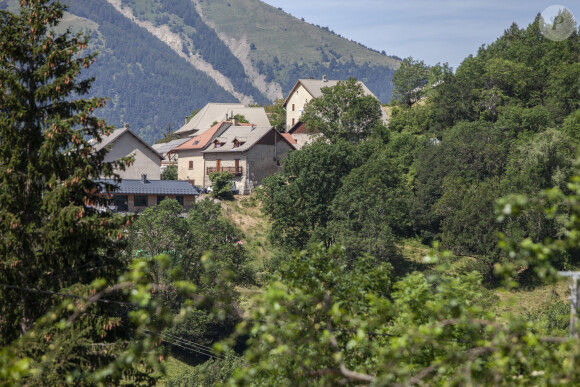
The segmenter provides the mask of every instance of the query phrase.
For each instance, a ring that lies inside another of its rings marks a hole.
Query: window
[[[182,206],[184,205],[184,197],[182,196],[175,196],[176,201]]]
[[[193,168],[193,161],[189,161],[189,169],[192,170]]]
[[[295,104],[292,104],[292,111],[295,111]]]
[[[292,124],[290,125],[294,126],[295,124],[295,120],[296,119],[292,118]]]
[[[158,195],[157,198],[157,205],[159,205],[165,198],[166,200],[166,196],[160,195]]]
[[[128,211],[128,195],[115,195],[113,200],[114,204],[116,207],[117,211]]]
[[[137,207],[147,207],[148,205],[148,196],[136,195],[134,197],[134,206]]]

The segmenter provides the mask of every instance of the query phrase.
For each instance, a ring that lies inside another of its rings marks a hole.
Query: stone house
[[[234,176],[234,188],[242,194],[249,194],[258,185],[262,184],[262,179],[278,171],[281,159],[290,151],[295,149],[294,145],[289,141],[273,127],[236,126],[232,126],[221,135],[215,138],[203,152],[205,164],[205,175],[204,186],[212,185],[208,177],[212,172],[225,171],[231,172]]]
[[[143,174],[157,180],[160,180],[160,168],[162,156],[133,132],[130,130],[128,124],[123,128],[114,130],[110,135],[102,137],[102,141],[98,144],[95,139],[89,141],[95,150],[100,150],[104,148],[110,148],[105,158],[105,162],[112,162],[124,157],[130,156],[134,156],[134,163],[123,171],[119,169],[114,170],[122,179],[140,179]]]
[[[260,184],[264,177],[277,172],[280,160],[288,151],[296,149],[293,145],[293,141],[270,126],[260,127],[249,124],[241,124],[235,125],[231,122],[220,122],[208,130],[176,148],[172,152],[178,153],[178,179],[187,180],[192,184],[210,187],[209,175],[214,172],[221,171],[231,172],[234,176],[235,189],[244,194],[250,193],[255,186]]]

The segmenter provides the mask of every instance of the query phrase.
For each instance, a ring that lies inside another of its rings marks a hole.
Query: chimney
[[[129,129],[130,127],[129,123],[124,123],[124,128]]]
[[[225,121],[229,121],[228,120],[229,117],[227,111],[225,117]]]
[[[188,122],[188,117],[186,116],[185,115],[184,124],[187,124]]]
[[[148,182],[147,179],[147,175],[145,174],[141,174],[141,182],[144,184]]]
[[[328,80],[326,75],[323,75],[323,79],[322,77],[323,82],[327,82]]]
[[[234,116],[232,116],[233,126],[238,126],[238,118]]]

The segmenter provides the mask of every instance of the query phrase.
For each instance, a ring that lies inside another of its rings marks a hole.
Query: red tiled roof
[[[173,149],[173,151],[179,150],[202,149],[206,147],[216,133],[221,127],[224,123],[228,123],[227,121],[223,121],[216,124],[206,131],[197,136],[192,138],[181,145]]]
[[[292,144],[297,144],[297,142],[292,136],[290,133],[280,133],[286,140]]]

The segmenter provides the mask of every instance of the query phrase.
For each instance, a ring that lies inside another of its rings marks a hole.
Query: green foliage
[[[211,196],[218,199],[225,200],[233,200],[233,194],[231,189],[232,185],[233,178],[233,174],[229,172],[215,172],[211,174],[210,173],[209,178],[212,183],[212,187]]]
[[[375,263],[371,257],[360,257],[348,270],[344,251],[337,247],[312,246],[307,250],[296,253],[266,290],[264,302],[240,328],[239,334],[250,334],[249,348],[246,352],[247,366],[239,370],[230,383],[240,385],[333,385],[341,383],[384,385],[396,384],[409,385],[420,383],[427,385],[467,385],[475,381],[483,385],[523,385],[575,383],[580,377],[569,357],[579,355],[580,347],[578,341],[550,335],[562,334],[561,305],[545,312],[544,316],[537,318],[507,314],[498,316],[490,310],[490,302],[495,302],[482,287],[477,274],[454,276],[447,274],[448,268],[442,266],[432,275],[410,274],[391,286],[388,268]]]
[[[310,100],[306,105],[300,120],[306,123],[310,131],[321,133],[332,142],[336,142],[340,140],[345,140],[356,143],[367,138],[375,131],[380,131],[382,126],[382,109],[379,101],[375,98],[365,94],[361,85],[354,78],[350,78],[346,81],[339,81],[334,87],[322,87],[322,96]]]
[[[249,122],[245,117],[245,116],[241,114],[237,114],[234,116],[238,123],[249,123]]]
[[[410,195],[403,185],[401,172],[393,161],[387,158],[386,152],[379,151],[372,156],[370,160],[359,167],[353,169],[342,181],[342,185],[331,203],[332,219],[329,226],[329,231],[334,240],[345,245],[347,255],[352,261],[364,253],[368,253],[380,261],[389,262],[398,269],[402,269],[410,263],[400,262],[400,254],[395,244],[396,236],[407,236],[411,225],[408,219],[407,203]]]
[[[30,289],[56,291],[77,284],[89,284],[96,278],[115,279],[123,265],[117,251],[123,247],[121,228],[126,220],[98,212],[88,203],[105,205],[107,201],[96,192],[112,189],[92,180],[101,175],[111,176],[115,163],[104,163],[106,149],[95,153],[86,138],[99,138],[113,129],[90,114],[105,103],[102,98],[82,99],[91,86],[92,80],[77,80],[78,73],[94,61],[95,54],[82,55],[81,50],[87,47],[87,39],[84,35],[56,34],[53,30],[63,16],[64,6],[59,3],[37,0],[24,2],[18,15],[0,10],[0,45],[2,49],[0,60],[0,262],[0,283]],[[35,323],[55,302],[52,297],[21,289],[1,287],[0,293],[0,345],[7,345],[33,327]]]
[[[429,67],[423,61],[415,60],[411,57],[409,57],[404,59],[399,68],[393,76],[393,83],[394,87],[393,94],[393,100],[406,106],[410,107],[415,103],[420,100],[425,93],[425,87],[427,86],[429,79]]]
[[[142,212],[131,228],[129,241],[132,253],[142,256],[153,256],[166,252],[171,258],[171,265],[175,267],[179,266],[184,278],[193,282],[203,290],[207,287],[201,280],[203,275],[207,274],[211,278],[219,278],[223,273],[231,272],[233,276],[233,284],[244,284],[253,283],[253,272],[248,264],[249,257],[241,241],[243,237],[239,231],[226,219],[221,214],[221,206],[208,199],[195,203],[185,218],[180,216],[184,211],[177,201],[166,199],[157,206],[151,207]],[[204,273],[202,259],[207,251],[213,255],[212,273]]]
[[[273,127],[275,127],[279,131],[283,132],[286,128],[286,109],[283,107],[284,99],[280,98],[275,101],[272,105],[265,105],[264,108],[270,122]]]
[[[217,359],[212,359],[198,366],[192,371],[186,372],[179,376],[165,382],[165,387],[177,387],[194,386],[198,387],[211,386],[216,386],[226,382],[234,373],[238,368],[242,368],[245,364],[243,358],[237,356],[232,352],[228,352],[223,358]]]
[[[264,213],[270,216],[273,221],[271,235],[272,242],[286,248],[304,247],[310,240],[330,242],[330,237],[325,229],[331,217],[330,204],[337,193],[342,184],[342,178],[350,173],[353,168],[360,166],[370,150],[362,146],[358,147],[346,141],[340,141],[335,144],[328,144],[324,142],[316,142],[304,148],[299,152],[292,152],[284,159],[282,172],[264,179],[261,195]]]
[[[174,165],[169,165],[163,172],[161,175],[161,179],[164,180],[178,180],[178,174],[177,165],[173,164]]]

